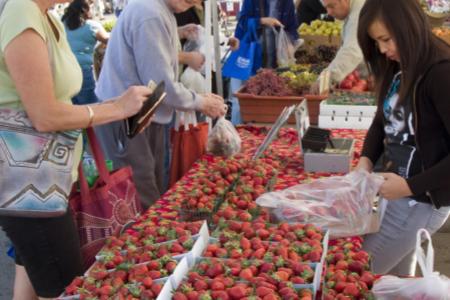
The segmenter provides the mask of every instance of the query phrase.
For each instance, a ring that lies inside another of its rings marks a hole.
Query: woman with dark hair
[[[106,44],[109,38],[109,34],[105,30],[101,24],[92,20],[92,14],[88,0],[74,0],[67,8],[62,18],[67,33],[67,37],[71,48],[77,59],[81,67],[83,75],[83,79],[82,88],[79,94],[72,99],[73,103],[77,105],[94,103],[98,102],[95,92],[95,83],[93,71],[93,55],[96,43],[99,42]]]
[[[385,181],[378,192],[387,206],[379,233],[367,235],[363,247],[372,255],[374,273],[415,276],[416,259],[414,254],[417,229],[425,228],[433,235],[447,220],[450,209],[450,79],[450,49],[447,45],[432,34],[428,21],[417,1],[407,0],[367,0],[360,13],[358,32],[358,40],[368,67],[375,79],[375,89],[378,100],[378,110],[366,137],[362,154],[358,167],[371,171],[380,166]]]

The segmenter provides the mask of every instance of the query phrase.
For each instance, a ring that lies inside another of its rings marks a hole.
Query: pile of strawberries
[[[375,299],[370,291],[373,285],[375,278],[373,274],[369,270],[370,262],[370,258],[367,252],[361,250],[362,239],[358,237],[354,238],[345,238],[334,240],[330,246],[326,258],[326,271],[324,279],[323,292],[323,300],[342,299]]]

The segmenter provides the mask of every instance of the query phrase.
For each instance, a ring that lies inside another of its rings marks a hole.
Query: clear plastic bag
[[[212,155],[228,157],[233,155],[239,153],[241,149],[241,139],[237,131],[231,122],[222,117],[217,122],[213,128],[208,138],[207,148],[207,152],[214,154]]]
[[[279,221],[306,223],[311,223],[323,228],[329,229],[331,237],[344,237],[364,234],[369,232],[373,232],[374,225],[373,214],[373,208],[377,193],[384,180],[381,176],[362,170],[355,170],[344,176],[338,176],[325,178],[316,180],[310,183],[297,185],[282,191],[273,192],[264,194],[257,199],[256,203],[261,206],[271,208],[272,216]]]
[[[278,67],[284,67],[296,64],[295,52],[299,45],[293,43],[286,32],[283,27],[280,27],[279,32],[274,29],[276,38],[277,52],[277,61]]]
[[[187,67],[180,77],[180,81],[183,85],[189,89],[190,89],[197,93],[206,93],[206,87],[205,80],[204,76],[200,73],[189,67]]]
[[[430,235],[425,229],[420,229],[417,234],[416,251],[417,261],[422,271],[423,277],[419,278],[401,278],[389,275],[381,277],[374,285],[372,291],[375,296],[378,300],[433,300],[450,300],[450,279],[442,275],[437,272],[433,272],[434,258],[434,252]],[[427,254],[426,256],[421,246],[422,238],[421,238],[424,233],[429,242],[428,245]]]

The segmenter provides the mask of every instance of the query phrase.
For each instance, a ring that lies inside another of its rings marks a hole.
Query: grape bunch
[[[334,58],[335,57],[338,50],[338,48],[334,46],[319,45],[316,49],[317,54],[322,62],[331,62]]]
[[[288,79],[282,77],[276,74],[273,70],[269,69],[260,69],[257,74],[249,79],[244,90],[244,91],[253,95],[266,96],[292,96],[294,93],[288,85]]]

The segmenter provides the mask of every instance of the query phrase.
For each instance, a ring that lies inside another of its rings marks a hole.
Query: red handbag
[[[206,147],[208,136],[208,130],[209,126],[207,122],[197,123],[196,121],[195,112],[184,113],[184,115],[190,117],[184,119],[184,125],[180,125],[179,116],[177,111],[177,117],[175,123],[175,128],[171,130],[171,137],[172,151],[170,171],[170,177],[169,186],[171,186],[177,182],[191,167],[195,161],[201,157],[206,151]]]
[[[95,184],[90,190],[80,163],[79,170],[79,183],[80,191],[73,194],[69,202],[71,208],[77,225],[85,268],[89,267],[95,261],[95,256],[103,246],[107,237],[113,235],[117,235],[123,226],[135,218],[142,210],[138,194],[132,179],[132,174],[131,167],[122,168],[109,173],[107,169],[103,153],[97,140],[93,128],[88,128],[87,134],[99,175]]]

